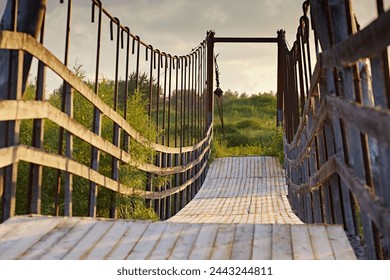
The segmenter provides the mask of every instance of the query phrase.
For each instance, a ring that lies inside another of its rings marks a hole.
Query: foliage
[[[148,140],[155,141],[161,132],[156,127],[149,119],[147,112],[148,105],[144,96],[148,93],[145,87],[150,85],[145,75],[141,75],[140,84],[143,88],[135,90],[134,76],[130,76],[131,85],[128,89],[127,108],[127,119],[130,125]],[[143,199],[136,195],[129,196],[119,195],[113,195],[113,192],[103,187],[98,188],[97,216],[108,217],[113,198],[116,202],[118,217],[123,218],[158,220],[155,212],[147,207]],[[86,216],[88,212],[89,181],[73,175],[73,216]],[[54,194],[56,190],[57,171],[46,167],[43,170],[42,214],[54,214]],[[74,92],[74,119],[87,128],[92,129],[94,109],[93,105],[78,92]],[[28,192],[30,163],[19,163],[17,194],[17,203],[16,210],[18,214],[24,214],[26,210]],[[133,166],[121,164],[119,170],[119,181],[126,186],[141,189],[145,189],[147,177],[146,173]],[[58,153],[60,130],[59,126],[50,121],[44,120],[44,149],[50,152]],[[78,138],[74,136],[73,153],[73,159],[85,165],[90,166],[92,146]],[[132,157],[141,163],[151,163],[154,158],[153,150],[131,140],[129,151]],[[115,82],[103,77],[98,85],[100,98],[113,109],[114,107],[114,100]],[[20,143],[31,146],[33,120],[21,121]],[[110,176],[112,157],[101,151],[98,171],[105,176]],[[101,133],[102,137],[112,143],[113,127],[113,121],[102,115]],[[49,96],[47,101],[57,109],[61,109],[61,97],[63,93],[63,84]],[[119,81],[119,92],[123,92],[118,98],[118,113],[124,117],[124,81]],[[29,84],[23,98],[27,100],[33,100],[35,95],[35,84]],[[81,66],[76,65],[73,70],[80,79],[86,78]],[[156,184],[166,184],[167,177],[157,177],[153,179]],[[84,81],[91,89],[95,88],[95,83]],[[63,188],[59,195],[59,201],[64,202]],[[60,204],[60,214],[63,214],[63,204]],[[121,144],[124,138],[122,131]],[[62,182],[64,177],[61,175]]]
[[[227,91],[223,97],[224,126],[225,138],[223,134],[222,126],[219,122],[219,117],[217,107],[215,111],[214,140],[212,146],[214,157],[221,157],[247,155],[257,155],[276,156],[282,164],[284,159],[282,129],[276,127],[276,97],[272,94],[266,93],[249,96],[245,94],[240,94],[237,92]]]

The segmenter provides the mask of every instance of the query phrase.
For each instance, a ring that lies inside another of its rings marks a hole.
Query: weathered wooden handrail
[[[8,31],[0,31],[0,49],[17,50],[22,50],[32,55],[64,79],[68,84],[82,95],[93,105],[102,112],[102,113],[123,128],[134,140],[144,145],[148,145],[156,151],[179,154],[181,153],[194,151],[197,149],[207,141],[208,136],[207,136],[194,146],[186,146],[177,148],[166,146],[156,143],[151,142],[144,138],[139,132],[134,129],[116,112],[108,105],[101,100],[98,96],[94,94],[92,90],[57,58],[48,50],[31,36],[27,34]],[[211,133],[209,128],[208,135]]]
[[[193,162],[183,165],[172,167],[161,167],[151,164],[143,163],[131,158],[131,156],[128,152],[124,151],[101,137],[97,137],[95,134],[73,119],[69,118],[66,114],[55,108],[46,102],[36,101],[16,101],[6,100],[0,102],[0,121],[35,119],[47,119],[62,127],[74,135],[96,147],[117,158],[123,162],[135,166],[144,171],[153,173],[159,175],[170,175],[187,171],[202,160],[205,156],[205,150]],[[205,138],[196,145],[190,147],[176,148],[159,145],[157,151],[175,154],[179,154],[183,152],[190,152],[198,150],[206,141],[210,141],[211,128],[210,127]],[[128,132],[127,128],[132,128],[127,124],[123,129]],[[145,144],[146,140],[143,137],[141,144]],[[148,144],[154,148],[153,143]]]
[[[207,57],[213,57],[212,50],[207,49],[207,39],[185,56],[174,56],[156,49],[142,41],[116,18],[103,8],[101,1],[92,0],[92,15],[91,22],[95,23],[96,7],[98,14],[96,25],[98,29],[95,72],[94,90],[68,68],[67,62],[70,40],[71,0],[68,4],[67,25],[65,48],[65,62],[61,61],[44,46],[43,35],[45,27],[43,22],[40,41],[29,34],[12,30],[0,30],[0,49],[6,54],[18,53],[21,62],[14,64],[19,70],[15,79],[21,80],[21,70],[24,54],[28,54],[37,59],[39,64],[35,101],[22,100],[23,93],[20,87],[12,88],[14,84],[9,86],[15,94],[0,101],[0,124],[4,127],[16,124],[15,128],[0,147],[0,195],[2,199],[2,221],[15,214],[16,186],[18,178],[17,171],[20,160],[30,164],[30,174],[33,178],[30,183],[27,213],[39,214],[41,210],[42,166],[57,170],[57,186],[55,202],[55,215],[59,215],[59,198],[62,187],[65,191],[64,215],[72,215],[72,176],[77,175],[90,183],[88,216],[96,216],[97,186],[112,190],[110,216],[116,217],[116,194],[135,195],[145,198],[148,206],[152,206],[161,219],[167,219],[190,201],[200,187],[206,175],[212,135],[212,115],[209,111],[213,106],[213,95],[212,82],[207,83],[209,68],[213,69],[212,61],[208,61]],[[135,58],[134,68],[135,90],[140,89],[141,47],[145,47],[146,65],[150,66],[147,75],[149,80],[148,95],[148,111],[149,121],[154,121],[157,130],[163,130],[163,136],[154,141],[147,138],[128,123],[127,96],[130,91],[129,72],[131,55]],[[110,24],[110,40],[114,39],[113,32],[115,27],[117,33],[115,65],[115,76],[113,94],[114,106],[107,105],[99,96],[100,50],[102,39],[102,16],[108,17]],[[46,102],[44,97],[45,69],[50,69],[63,81],[61,110]],[[120,183],[119,172],[119,164],[133,166],[147,174],[146,190],[142,190]],[[92,107],[94,112],[92,128],[89,128],[74,118],[73,91],[77,91]],[[48,152],[43,147],[43,124],[46,119],[59,127],[58,153]],[[91,158],[88,164],[79,162],[73,158],[73,137],[77,137],[91,149]],[[19,143],[19,123],[25,120],[34,120],[33,131],[33,140],[31,146]],[[141,161],[133,156],[130,149],[130,140],[150,150],[150,162]],[[111,157],[111,176],[103,175],[99,170],[99,155],[100,151]],[[103,117],[113,124],[112,142],[101,135],[102,121]],[[119,61],[122,53],[126,53],[126,77],[124,81],[119,81]],[[154,186],[152,182],[155,176],[168,176],[168,182],[161,186]],[[119,90],[123,96],[124,113],[119,110]],[[123,82],[125,87],[124,95],[119,88],[119,82]],[[15,21],[19,20],[16,13],[8,17]],[[127,48],[122,51],[123,47],[127,37]],[[175,101],[170,97],[175,93]]]
[[[310,1],[312,12],[315,16],[314,31],[316,35],[311,37],[317,47],[321,41],[322,52],[316,47],[317,61],[313,73],[309,72],[310,65],[305,47],[309,48],[309,33],[297,31],[297,40],[290,51],[285,44],[279,57],[279,63],[286,65],[287,73],[282,82],[278,93],[284,101],[285,155],[285,163],[290,202],[293,209],[302,220],[309,223],[343,223],[347,232],[352,235],[364,237],[366,257],[371,259],[380,258],[388,258],[390,239],[390,200],[387,184],[390,153],[390,111],[387,103],[388,93],[385,86],[389,84],[387,54],[386,50],[390,42],[390,34],[388,30],[390,18],[390,11],[380,13],[378,18],[359,32],[353,31],[353,11],[350,6],[339,3],[327,3],[328,7],[314,1]],[[337,32],[332,29],[331,21],[338,21],[338,26],[350,21],[350,35],[342,39],[337,39],[344,27],[337,26]],[[308,10],[304,10],[304,17],[308,18]],[[337,11],[338,17],[333,17],[332,11]],[[339,16],[344,13],[349,16],[345,18]],[[370,66],[372,71],[372,81],[369,70]],[[310,87],[303,86],[310,81]]]

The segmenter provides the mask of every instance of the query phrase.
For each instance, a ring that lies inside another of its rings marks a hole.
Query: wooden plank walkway
[[[172,222],[195,223],[243,223],[258,224],[262,223],[281,224],[302,224],[302,222],[292,211],[289,203],[287,199],[287,188],[283,171],[275,158],[271,157],[233,157],[229,158],[217,158],[210,168],[206,179],[202,187],[196,196],[189,204],[168,221]]]
[[[249,157],[247,158],[235,158],[217,159],[212,165],[204,185],[195,198],[177,215],[165,222],[136,221],[128,220],[96,219],[80,217],[17,216],[0,225],[0,259],[170,259],[356,259],[342,227],[337,225],[304,225],[292,212],[287,201],[283,172],[274,159],[269,157]]]

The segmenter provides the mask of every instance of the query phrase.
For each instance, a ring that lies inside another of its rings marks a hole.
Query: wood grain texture
[[[5,259],[92,259],[96,260],[103,259],[119,260],[130,259],[180,260],[197,259],[267,259],[355,259],[352,249],[341,226],[313,225],[304,225],[292,212],[286,196],[287,192],[283,172],[274,158],[266,157],[217,159],[211,166],[204,185],[195,197],[179,214],[164,222],[122,220],[75,217],[17,216],[0,225],[0,258]]]

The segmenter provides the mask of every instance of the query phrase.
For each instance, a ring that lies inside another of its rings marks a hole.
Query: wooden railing
[[[206,175],[212,134],[212,82],[207,83],[208,73],[207,39],[185,56],[175,56],[162,52],[143,42],[102,7],[101,1],[92,0],[92,22],[97,28],[95,72],[95,82],[89,85],[69,69],[67,64],[70,42],[72,1],[68,1],[67,27],[65,43],[65,63],[61,61],[43,45],[45,25],[43,21],[39,39],[20,28],[0,31],[0,59],[7,60],[13,70],[7,73],[8,82],[0,86],[3,91],[0,100],[0,126],[2,132],[0,146],[0,187],[2,222],[15,214],[18,181],[22,178],[18,171],[20,161],[30,163],[30,176],[25,213],[42,214],[43,167],[57,170],[57,186],[48,186],[56,197],[53,215],[72,216],[73,176],[78,176],[86,181],[90,189],[84,199],[88,201],[88,216],[96,217],[98,188],[111,189],[110,217],[116,218],[116,194],[142,196],[161,219],[167,219],[181,209],[198,191]],[[150,78],[147,92],[149,121],[153,121],[161,135],[153,142],[131,126],[127,120],[133,116],[126,109],[128,95],[134,94],[130,88],[130,78],[131,70],[135,78],[135,90],[140,90],[141,73]],[[101,73],[100,48],[104,41],[102,30],[104,16],[109,21],[112,41],[114,26],[117,32],[115,60],[115,77],[112,95],[114,105],[106,104],[99,96],[99,81]],[[46,70],[52,70],[63,82],[61,97],[61,108],[56,108],[45,99]],[[23,72],[27,53],[38,61],[36,91],[33,100],[25,100],[26,76]],[[144,189],[120,183],[120,168],[124,165],[130,165],[146,173],[148,180]],[[91,106],[93,113],[93,123],[86,125],[74,117],[75,93],[79,94]],[[44,126],[45,120],[55,124],[59,130],[57,153],[44,148],[45,131]],[[32,131],[22,132],[32,134],[32,142],[20,144],[20,123],[25,120],[34,120]],[[148,162],[133,157],[131,151],[133,143],[151,150]],[[73,145],[76,138],[87,146],[88,151],[83,151],[91,160],[79,161]],[[111,158],[110,176],[100,171],[100,153]],[[17,9],[23,17],[23,7],[15,0],[10,2],[14,8],[11,22],[22,22],[24,18],[18,18]],[[113,125],[111,140],[101,134],[103,118]],[[156,176],[167,176],[163,185],[155,186],[152,179]],[[119,81],[120,64],[125,72],[125,80]],[[118,88],[121,81],[125,84],[124,89]],[[119,96],[124,99],[121,110]],[[129,59],[135,59],[131,67]],[[139,69],[150,69],[144,73]],[[213,62],[211,53],[211,68]]]
[[[287,69],[286,74],[281,74],[282,80],[279,80],[278,95],[279,103],[284,114],[282,122],[285,130],[285,165],[289,190],[289,199],[296,214],[306,223],[327,223],[344,224],[345,230],[353,237],[359,236],[365,250],[366,258],[373,259],[389,258],[390,232],[390,113],[389,106],[390,102],[389,69],[387,51],[390,41],[390,11],[384,12],[382,1],[378,1],[378,18],[361,31],[356,31],[354,14],[349,1],[332,1],[335,3],[323,5],[317,1],[306,1],[304,5],[304,16],[301,18],[296,41],[290,51],[286,44],[279,50],[279,69]],[[312,73],[310,52],[315,44],[317,62]],[[309,8],[311,13],[315,37],[309,27]]]

